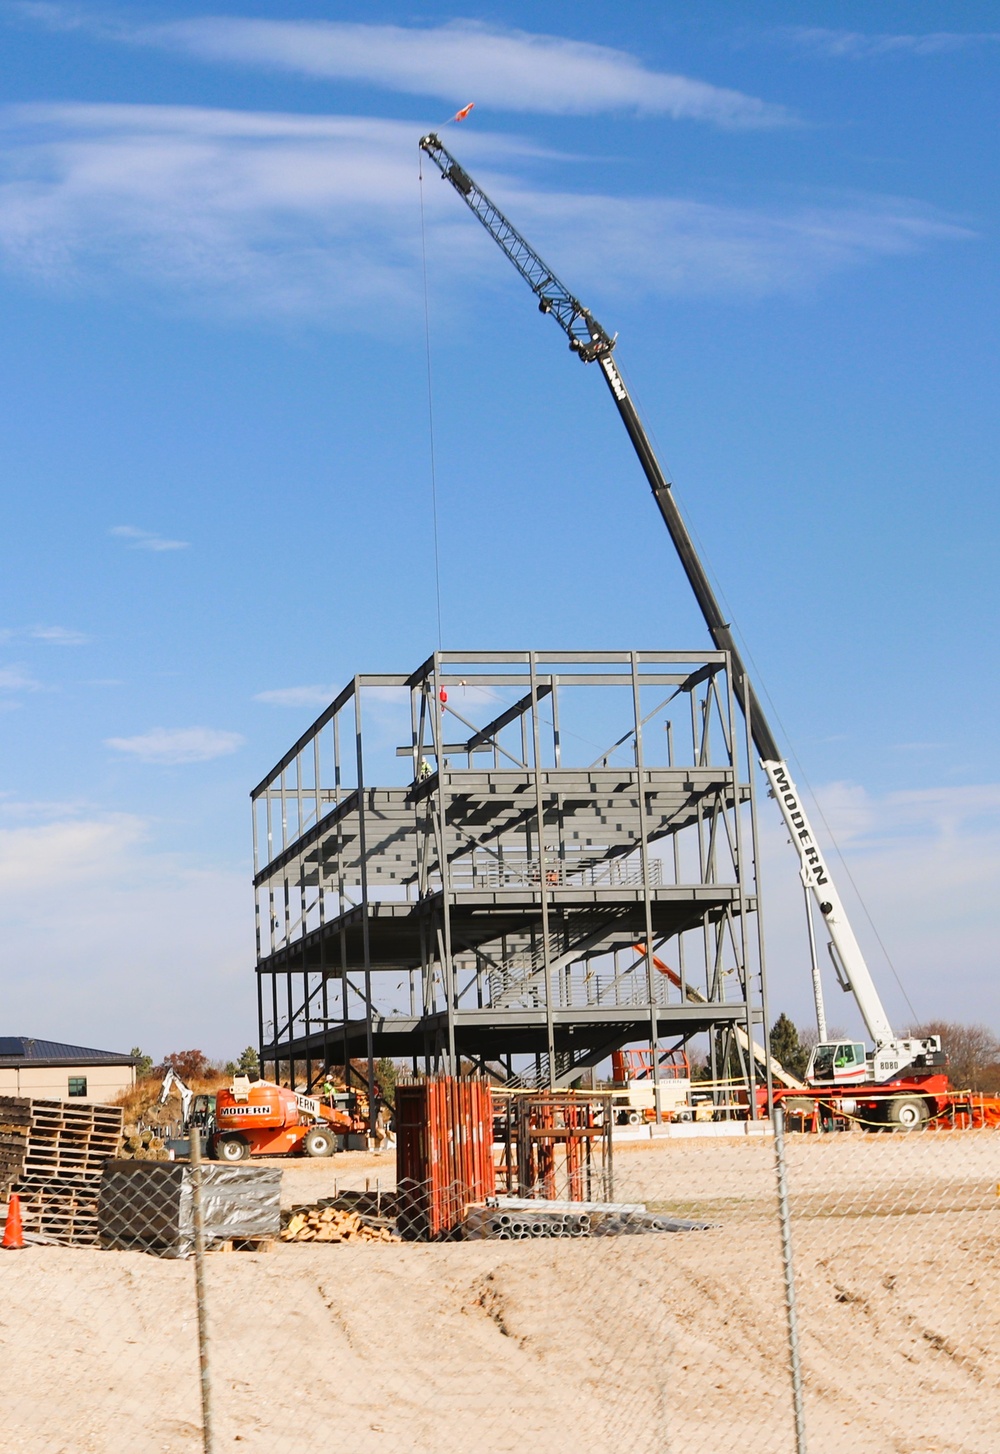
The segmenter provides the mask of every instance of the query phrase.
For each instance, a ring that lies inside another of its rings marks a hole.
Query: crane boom
[[[536,295],[540,311],[552,315],[569,339],[569,347],[585,362],[598,362],[676,549],[715,646],[731,654],[734,693],[748,719],[755,746],[763,760],[778,761],[781,755],[747,674],[734,639],[663,472],[613,357],[615,340],[567,288],[493,202],[443,146],[435,134],[423,137],[419,144],[489,232]]]
[[[875,1079],[886,1080],[909,1064],[927,1064],[929,1056],[941,1060],[939,1036],[920,1040],[897,1040],[792,778],[764,714],[731,631],[613,355],[616,341],[578,300],[489,197],[442,144],[437,134],[429,133],[418,144],[492,236],[537,297],[540,312],[552,315],[569,339],[569,347],[586,363],[597,362],[627,431],[716,648],[729,653],[734,694],[748,722],[751,736],[799,859],[801,879],[814,898],[830,936],[831,955],[840,984],[852,993],[876,1051],[868,1066]]]

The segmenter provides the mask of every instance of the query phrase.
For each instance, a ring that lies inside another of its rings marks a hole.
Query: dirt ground
[[[571,1454],[694,1454],[795,1451],[784,1289],[771,1143],[729,1140],[632,1143],[616,1150],[617,1195],[709,1220],[710,1230],[586,1241],[371,1245],[281,1245],[273,1254],[213,1254],[206,1269],[216,1449],[303,1454],[329,1446],[404,1454]],[[808,1436],[813,1454],[996,1454],[1000,1424],[1000,1138],[989,1132],[887,1137],[852,1135],[790,1140],[789,1182]],[[202,1446],[193,1265],[129,1253],[38,1247],[0,1258],[0,1446],[32,1454],[192,1454]],[[282,1162],[286,1206],[352,1185],[392,1186],[392,1157],[350,1153],[326,1162]]]
[[[282,1207],[312,1202],[321,1197],[332,1196],[343,1190],[393,1190],[395,1186],[395,1150],[388,1149],[381,1152],[341,1152],[330,1158],[259,1158],[252,1164],[279,1167],[282,1171]]]

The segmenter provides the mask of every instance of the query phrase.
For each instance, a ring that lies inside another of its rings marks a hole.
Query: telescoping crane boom
[[[867,1058],[854,1047],[821,1043],[813,1049],[807,1079],[885,1083],[911,1071],[927,1073],[944,1065],[939,1037],[899,1039],[895,1035],[787,765],[783,759],[747,673],[735,641],[658,460],[614,358],[616,335],[610,335],[577,299],[432,132],[421,139],[419,145],[491,235],[538,298],[538,310],[553,317],[567,336],[570,349],[586,364],[597,362],[627,431],[716,648],[730,654],[734,693],[747,719],[751,736],[799,859],[802,881],[815,900],[830,937],[830,951],[840,984],[852,993],[875,1048]],[[834,1067],[834,1050],[840,1062],[853,1047],[855,1064]]]

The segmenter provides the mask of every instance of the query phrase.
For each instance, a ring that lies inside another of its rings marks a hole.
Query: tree
[[[187,1050],[166,1055],[163,1061],[153,1072],[162,1077],[171,1068],[183,1081],[187,1082],[194,1078],[205,1078],[218,1073],[218,1068],[205,1055],[201,1050]]]
[[[395,1089],[398,1073],[397,1067],[392,1060],[384,1057],[375,1061],[374,1068],[374,1076],[379,1095],[383,1101],[391,1105],[395,1104]]]
[[[820,1036],[814,1024],[804,1028],[799,1027],[799,1040],[805,1054],[807,1063],[811,1052],[820,1041]],[[824,1043],[843,1041],[853,1041],[855,1037],[839,1026],[828,1026],[824,1039]]]
[[[137,1081],[148,1078],[153,1074],[154,1066],[153,1058],[134,1045],[129,1053],[134,1061]]]
[[[981,1023],[966,1024],[936,1020],[908,1027],[903,1034],[907,1037],[923,1038],[932,1035],[940,1035],[942,1047],[948,1057],[948,1073],[951,1083],[956,1089],[995,1093],[1000,1086],[1000,1042],[991,1030]]]
[[[227,1061],[223,1068],[226,1075],[231,1077],[237,1075],[245,1075],[251,1078],[259,1078],[259,1060],[257,1051],[253,1046],[249,1046],[241,1052],[237,1061]]]
[[[799,1079],[804,1078],[808,1057],[808,1051],[801,1041],[798,1029],[788,1016],[782,1012],[770,1031],[770,1052],[788,1074]]]

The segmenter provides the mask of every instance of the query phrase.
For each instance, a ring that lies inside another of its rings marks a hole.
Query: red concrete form
[[[396,1086],[397,1184],[399,1191],[398,1222],[403,1235],[413,1239],[438,1239],[450,1235],[464,1218],[466,1206],[496,1194],[492,1148],[493,1107],[489,1083],[483,1079],[440,1076]]]
[[[494,1094],[504,1151],[502,1165],[509,1192],[524,1197],[565,1200],[608,1200],[614,1194],[611,1131],[613,1110],[610,1092],[544,1091],[539,1090],[507,1092],[497,1087]]]

